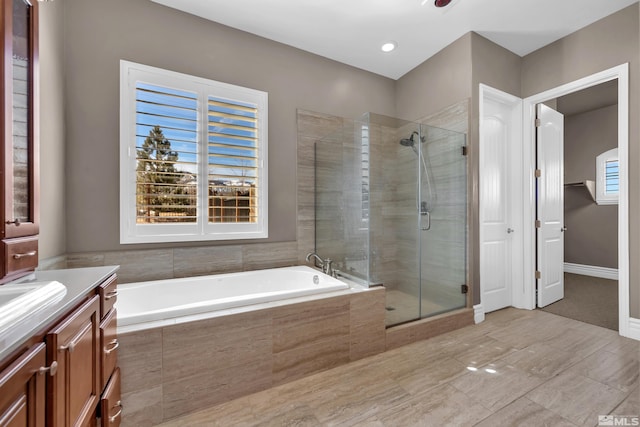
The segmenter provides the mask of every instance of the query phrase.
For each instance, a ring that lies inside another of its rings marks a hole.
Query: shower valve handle
[[[431,215],[429,211],[425,211],[420,214],[425,217],[426,222],[426,226],[422,226],[421,229],[422,231],[426,231],[430,230],[431,226]]]

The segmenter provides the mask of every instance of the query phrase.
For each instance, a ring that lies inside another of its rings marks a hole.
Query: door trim
[[[629,108],[629,65],[626,63],[523,99],[523,161],[524,180],[522,189],[524,197],[523,212],[523,224],[530,224],[523,231],[523,240],[524,262],[523,266],[524,284],[523,290],[513,289],[515,307],[531,309],[536,308],[535,281],[535,229],[533,225],[535,220],[535,180],[534,176],[535,164],[535,108],[536,104],[553,99],[612,80],[618,80],[618,144],[620,167],[620,189],[618,211],[618,277],[619,335],[640,339],[640,328],[630,326],[640,324],[640,320],[631,319],[629,313],[629,217],[628,182]]]

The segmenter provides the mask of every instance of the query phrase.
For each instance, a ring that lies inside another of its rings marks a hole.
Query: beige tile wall
[[[145,331],[120,335],[119,363],[122,371],[123,426],[150,426],[175,417],[220,403],[384,351],[386,347],[386,335],[384,323],[384,288],[375,288],[367,291],[234,315]]]

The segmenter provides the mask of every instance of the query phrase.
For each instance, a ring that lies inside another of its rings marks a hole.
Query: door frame
[[[513,289],[514,307],[532,309],[536,308],[536,295],[535,262],[536,256],[534,223],[536,214],[535,207],[535,114],[536,104],[547,101],[612,80],[618,80],[618,144],[620,184],[618,210],[618,281],[619,335],[640,339],[640,320],[629,318],[629,236],[628,163],[629,128],[629,64],[626,63],[528,97],[523,100],[523,169],[524,177],[522,190],[523,198],[523,224],[530,224],[523,229],[523,250],[524,254],[523,273],[524,285],[522,289]]]

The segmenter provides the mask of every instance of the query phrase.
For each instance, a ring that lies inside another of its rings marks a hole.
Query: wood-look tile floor
[[[488,314],[485,322],[412,344],[241,398],[162,424],[163,427],[182,426],[481,426],[598,426],[598,415],[640,416],[639,366],[640,342],[620,337],[617,332],[541,311],[507,309]]]

